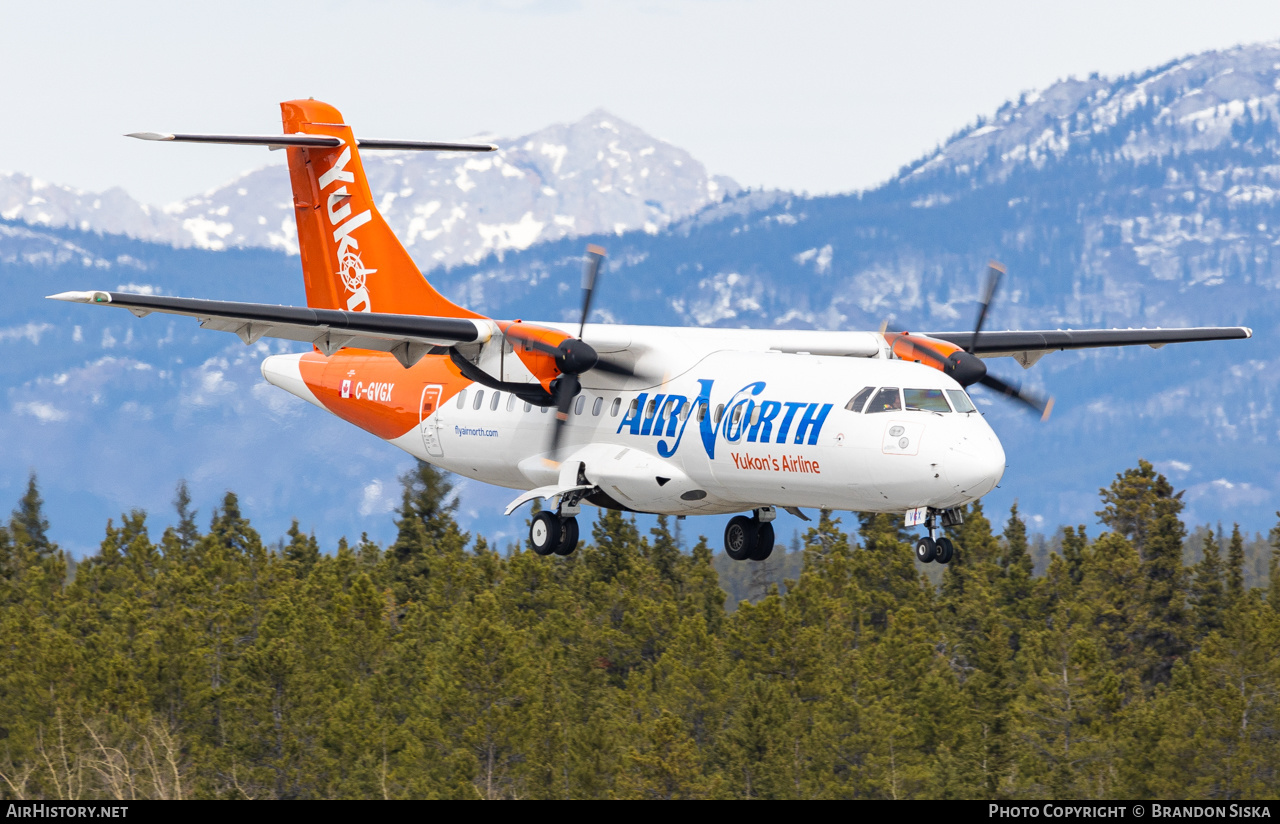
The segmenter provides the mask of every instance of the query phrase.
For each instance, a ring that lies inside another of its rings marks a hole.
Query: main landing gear
[[[534,516],[530,524],[529,541],[535,553],[544,556],[554,554],[562,556],[571,555],[576,549],[579,539],[579,527],[576,516],[580,511],[579,502],[582,494],[569,493],[565,495],[556,511],[541,511]]]
[[[941,517],[942,526],[953,526],[963,522],[958,510],[948,510],[940,512],[930,509],[924,522],[928,532],[927,536],[919,538],[915,545],[916,559],[923,563],[937,562],[946,565],[953,557],[955,549],[951,540],[946,537],[936,537],[938,530],[938,518]]]
[[[750,518],[741,515],[733,517],[726,527],[724,540],[726,552],[730,558],[737,561],[748,560],[763,561],[770,556],[774,548],[775,536],[772,522],[776,517],[776,510],[771,506],[758,508]]]

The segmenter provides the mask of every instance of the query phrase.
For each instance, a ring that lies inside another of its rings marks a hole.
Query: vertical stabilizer
[[[294,100],[280,104],[285,135],[306,134],[336,137],[343,142],[339,147],[286,147],[308,307],[354,311],[426,315],[450,317],[482,317],[447,300],[430,285],[377,210],[370,191],[353,134],[336,108],[316,100]]]

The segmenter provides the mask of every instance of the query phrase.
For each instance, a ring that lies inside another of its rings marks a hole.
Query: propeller
[[[535,335],[526,333],[520,326],[512,326],[507,331],[507,335],[521,341],[525,347],[552,357],[560,374],[550,383],[550,392],[556,411],[556,420],[551,437],[550,452],[554,453],[559,446],[571,407],[581,390],[581,382],[578,376],[590,370],[595,370],[625,377],[634,377],[638,374],[629,364],[608,359],[600,354],[582,339],[593,299],[597,277],[606,253],[602,246],[588,245],[582,280],[583,296],[578,336],[565,338],[554,344]]]
[[[889,330],[887,324],[882,325],[882,335],[887,330],[896,335],[894,345],[902,344],[909,347],[913,353],[933,362],[940,369],[966,388],[977,382],[1002,395],[1022,403],[1039,413],[1042,421],[1048,419],[1054,404],[1053,398],[1044,398],[1033,392],[1022,388],[1019,384],[1006,381],[988,372],[986,364],[976,355],[976,345],[1005,269],[1001,264],[991,260],[983,298],[975,323],[974,332],[966,349],[956,349],[948,354],[944,354],[929,343],[929,339],[912,338],[908,333]]]

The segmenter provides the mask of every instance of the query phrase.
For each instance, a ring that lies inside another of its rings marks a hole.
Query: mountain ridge
[[[599,108],[571,124],[557,124],[501,143],[499,151],[479,157],[461,153],[365,152],[362,159],[381,212],[423,270],[469,262],[559,237],[640,229],[654,232],[739,188],[729,177],[709,175],[702,164],[686,152]],[[118,186],[98,193],[50,183],[18,172],[0,172],[0,217],[39,226],[68,227],[125,235],[142,240],[217,250],[233,247],[265,247],[297,254],[296,231],[287,171],[278,164],[251,169],[219,187],[162,207],[139,203]]]

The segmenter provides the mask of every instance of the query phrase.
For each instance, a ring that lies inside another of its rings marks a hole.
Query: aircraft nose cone
[[[1003,475],[1006,459],[1005,453],[995,434],[985,435],[969,435],[962,438],[951,447],[947,468],[947,476],[958,492],[976,498],[986,494],[996,487]]]

